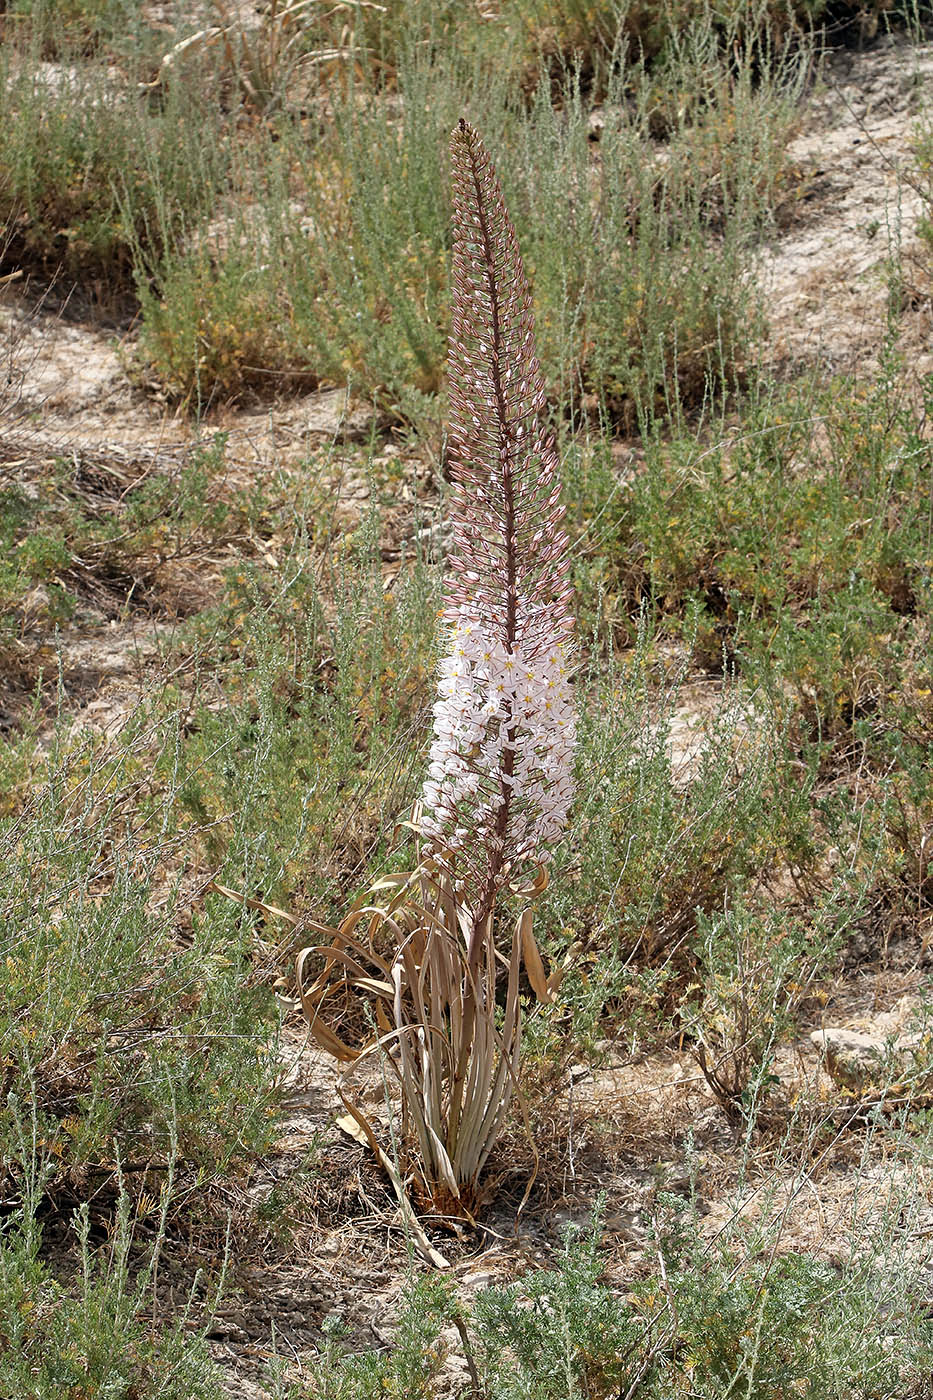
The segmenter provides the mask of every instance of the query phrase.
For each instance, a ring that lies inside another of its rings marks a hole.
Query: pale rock
[[[844,1028],[827,1028],[811,1033],[810,1040],[823,1057],[827,1072],[836,1083],[856,1094],[892,1088],[902,1080],[912,1093],[923,1089],[931,1071],[924,1066],[925,1037],[916,1033],[895,1038]]]

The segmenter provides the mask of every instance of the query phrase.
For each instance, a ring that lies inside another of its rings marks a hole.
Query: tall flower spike
[[[545,393],[535,347],[531,299],[515,235],[490,158],[475,130],[462,119],[452,134],[454,232],[452,318],[449,352],[449,452],[452,474],[452,543],[445,589],[446,654],[441,664],[428,779],[423,789],[423,829],[471,913],[474,933],[479,931],[492,911],[497,892],[525,860],[543,861],[566,822],[571,796],[575,724],[568,678],[568,656],[573,630],[568,558],[555,445],[544,421]]]

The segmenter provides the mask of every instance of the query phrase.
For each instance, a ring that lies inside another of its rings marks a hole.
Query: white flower
[[[563,646],[552,637],[543,637],[544,645],[506,650],[500,638],[479,616],[461,608],[449,629],[447,653],[440,664],[428,777],[423,790],[423,832],[451,851],[467,845],[471,832],[491,849],[503,849],[507,859],[544,858],[547,848],[564,828],[573,791],[572,766],[575,725]],[[507,816],[504,835],[497,831],[503,805]]]

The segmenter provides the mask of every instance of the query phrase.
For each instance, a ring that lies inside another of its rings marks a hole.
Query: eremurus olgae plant
[[[444,639],[429,772],[416,822],[421,855],[416,871],[380,880],[335,931],[316,926],[331,941],[303,951],[297,965],[303,1009],[319,1042],[345,1061],[382,1048],[397,1074],[401,1092],[404,1164],[419,1198],[446,1212],[470,1211],[481,1172],[498,1135],[517,1084],[520,1041],[519,973],[522,960],[539,997],[550,992],[532,936],[530,901],[545,885],[543,865],[566,820],[571,795],[574,722],[567,671],[573,625],[556,451],[544,422],[545,396],[535,349],[530,296],[513,230],[489,156],[473,128],[462,120],[453,133],[453,286],[449,365],[452,539],[443,616]],[[362,1046],[351,1046],[333,1030],[336,1001],[351,988],[373,1000],[374,1030]],[[525,898],[507,953],[499,950],[494,930],[497,896],[507,888]],[[374,1127],[344,1087],[341,1094],[356,1124],[386,1164]],[[308,985],[309,958],[324,958],[324,967]],[[506,983],[497,1009],[497,975]]]

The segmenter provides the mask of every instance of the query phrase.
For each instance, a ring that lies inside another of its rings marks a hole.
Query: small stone
[[[919,1034],[904,1035],[896,1039],[843,1028],[828,1028],[810,1033],[811,1043],[823,1054],[827,1071],[835,1082],[857,1094],[873,1091],[893,1089],[915,1093],[924,1093],[931,1073],[927,1057],[928,1045],[925,1037]]]
[[[877,1082],[883,1075],[885,1056],[885,1043],[876,1037],[860,1032],[843,1028],[828,1028],[823,1030],[811,1032],[810,1041],[823,1055],[828,1073],[835,1082],[857,1093]]]
[[[373,421],[373,410],[371,405],[351,400],[345,388],[318,390],[304,399],[304,431],[309,434],[328,437],[340,442],[364,441],[369,435]]]

